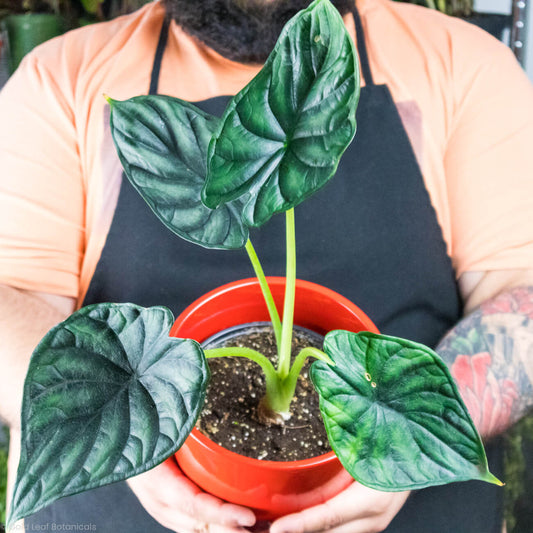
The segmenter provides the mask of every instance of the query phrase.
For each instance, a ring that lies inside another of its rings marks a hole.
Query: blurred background
[[[0,0],[0,87],[4,84],[9,75],[13,72],[24,55],[40,42],[73,28],[100,21],[107,20],[132,11],[147,3],[147,0]],[[533,8],[529,8],[533,0],[399,0],[423,5],[469,21],[485,29],[510,46],[531,80],[533,81]]]

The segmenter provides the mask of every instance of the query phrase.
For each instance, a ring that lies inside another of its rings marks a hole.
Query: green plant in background
[[[132,12],[138,9],[152,0],[107,0],[109,5],[108,12],[110,17],[113,17]]]
[[[45,13],[51,13],[65,17],[67,23],[65,29],[77,27],[81,23],[93,22],[107,20],[136,10],[148,3],[149,0],[21,0],[0,0],[0,20],[6,16],[16,14]]]
[[[165,226],[183,238],[208,248],[245,249],[259,280],[278,343],[278,362],[274,366],[265,356],[252,350],[218,349],[204,351],[196,341],[168,337],[174,318],[168,308],[106,303],[82,308],[47,334],[32,355],[23,391],[21,456],[9,519],[10,524],[59,498],[139,474],[174,454],[186,439],[202,409],[209,375],[208,357],[245,356],[258,363],[266,374],[267,391],[260,405],[269,420],[281,423],[289,415],[295,380],[306,357],[316,357],[310,375],[320,397],[320,406],[330,444],[344,466],[358,481],[375,489],[395,491],[470,479],[502,484],[489,472],[482,443],[445,364],[430,348],[407,340],[364,332],[332,331],[325,336],[323,350],[305,349],[290,362],[296,271],[295,254],[294,208],[325,185],[334,175],[340,158],[354,136],[359,84],[356,51],[340,16],[328,0],[317,0],[287,23],[262,70],[229,104],[220,120],[181,100],[165,96],[140,96],[122,103],[110,99],[113,136],[127,176]],[[282,319],[278,316],[261,265],[250,240],[250,230],[266,223],[276,213],[286,213],[286,289]]]
[[[9,69],[10,74],[15,71],[23,57],[34,48],[44,42],[63,33],[68,30],[77,27],[83,12],[82,7],[78,0],[0,0],[0,29],[5,31],[7,44]]]
[[[21,5],[23,12],[51,12],[59,14],[65,7],[68,8],[70,4],[64,0],[21,0],[23,1],[18,3]]]
[[[533,414],[530,414],[508,431],[504,436],[505,452],[504,470],[506,478],[506,483],[504,495],[505,505],[505,516],[508,533],[528,533],[532,530],[533,522],[533,505],[531,497],[531,484],[533,479],[531,459],[533,455]],[[526,458],[529,458],[529,465]]]
[[[464,17],[470,16],[473,12],[473,0],[397,0],[397,1],[419,5],[434,9],[446,14],[453,16]]]
[[[7,428],[3,426],[0,426],[0,525],[5,524],[6,520],[7,485],[7,469],[8,455],[9,433]]]
[[[452,16],[459,16],[466,17],[470,16],[473,12],[473,0],[428,0],[429,7],[433,7],[437,9],[442,12]],[[436,5],[431,6],[430,2],[434,1]]]
[[[77,0],[81,5],[85,14],[83,20],[87,22],[102,21],[111,19],[124,14],[130,13],[140,8],[152,0]]]
[[[80,25],[84,25],[105,20],[105,16],[103,11],[102,6],[104,0],[79,0],[80,3],[83,9],[83,14],[79,20]]]
[[[23,57],[38,45],[71,29],[81,26],[113,18],[132,11],[146,4],[148,0],[4,0],[0,0],[0,31],[5,31],[7,44],[9,71],[10,75],[15,71]]]
[[[66,21],[65,26],[65,30],[75,26],[77,17],[80,13],[80,0],[0,0],[0,19],[10,15],[48,14],[51,14],[63,17]]]

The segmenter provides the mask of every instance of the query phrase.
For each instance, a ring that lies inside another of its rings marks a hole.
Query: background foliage
[[[400,1],[428,7],[432,9],[436,9],[449,15],[456,16],[468,16],[472,14],[473,10],[473,0],[396,0]]]
[[[0,426],[0,524],[4,524],[6,519],[6,502],[7,468],[8,445],[9,441],[9,436],[7,428]]]
[[[53,13],[63,15],[68,22],[68,27],[73,27],[92,22],[107,20],[123,14],[128,13],[140,8],[151,0],[0,0],[0,18],[10,14],[35,13]]]
[[[531,533],[533,529],[533,498],[531,498],[531,486],[533,486],[533,414],[530,415],[514,426],[505,436],[505,447],[504,480],[506,484],[504,489],[505,503],[505,513],[507,524],[507,533]]]

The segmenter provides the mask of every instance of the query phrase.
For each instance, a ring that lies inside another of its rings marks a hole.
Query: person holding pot
[[[331,184],[315,196],[313,209],[297,209],[299,253],[298,276],[337,290],[364,309],[383,333],[401,336],[435,347],[450,367],[479,431],[487,439],[491,469],[501,477],[501,443],[498,436],[529,411],[533,403],[533,254],[532,195],[533,88],[508,49],[476,27],[421,7],[382,0],[334,1],[358,47],[363,82],[356,140],[348,149]],[[214,255],[169,235],[124,179],[109,131],[109,110],[102,92],[121,100],[147,92],[173,95],[194,102],[213,115],[260,70],[286,20],[311,2],[304,0],[165,0],[153,2],[130,15],[70,32],[43,45],[27,56],[0,94],[0,332],[0,414],[11,426],[10,477],[16,466],[22,385],[31,353],[46,331],[81,306],[100,301],[131,301],[141,305],[166,305],[176,313],[215,285],[251,275],[246,257]],[[326,503],[276,520],[271,524],[257,524],[253,511],[205,494],[169,462],[133,479],[61,500],[25,519],[27,529],[78,526],[101,532],[191,532],[232,533],[269,528],[272,533],[343,532],[500,532],[502,524],[502,489],[472,482],[409,493],[382,493],[355,483]],[[264,228],[257,237],[267,271],[278,268],[273,236],[279,230]],[[316,261],[316,244],[325,263]]]

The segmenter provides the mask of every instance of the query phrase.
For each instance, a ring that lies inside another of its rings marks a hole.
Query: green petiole
[[[294,210],[293,208],[286,211],[286,282],[283,313],[281,340],[281,346],[279,350],[278,373],[283,380],[288,376],[290,369],[290,363],[292,340],[294,311],[296,276],[296,250],[295,227]]]
[[[246,347],[226,347],[222,348],[210,349],[204,351],[206,358],[231,357],[245,357],[259,364],[264,372],[266,391],[265,399],[269,409],[277,413],[284,414],[285,418],[289,418],[290,404],[294,395],[298,377],[305,362],[308,357],[312,357],[324,361],[329,364],[334,364],[327,354],[316,348],[311,347],[307,347],[301,350],[295,359],[294,363],[287,376],[283,378],[268,359],[264,355],[257,351]]]
[[[276,340],[278,356],[277,368],[262,354],[252,349],[232,347],[207,350],[205,352],[207,358],[232,356],[248,358],[261,366],[265,376],[266,390],[265,401],[268,408],[275,412],[288,416],[290,404],[294,395],[298,377],[307,358],[311,356],[333,365],[330,358],[323,352],[315,348],[308,347],[301,350],[291,367],[291,359],[294,313],[296,281],[296,245],[294,209],[289,209],[286,213],[286,281],[283,311],[283,319],[280,318],[260,262],[251,241],[247,241],[245,247],[257,278],[270,316]]]
[[[263,270],[261,264],[250,239],[248,239],[245,246],[247,252],[257,278],[259,282],[272,324],[276,341],[277,348],[279,353],[281,349],[281,345],[282,327],[278,312]]]
[[[262,369],[265,375],[267,381],[277,380],[277,374],[275,369],[271,362],[264,355],[257,351],[250,348],[242,347],[225,347],[223,348],[217,348],[204,350],[204,353],[207,359],[223,357],[245,357],[257,363]]]
[[[289,413],[290,409],[290,404],[294,395],[297,382],[299,376],[307,358],[312,357],[323,361],[334,366],[334,362],[329,357],[326,353],[316,348],[310,347],[306,347],[300,351],[296,358],[286,378],[282,379],[277,375],[278,383],[272,389],[277,398],[271,401],[270,405],[275,411],[283,413]],[[270,401],[269,394],[269,389],[267,386],[267,401]]]

